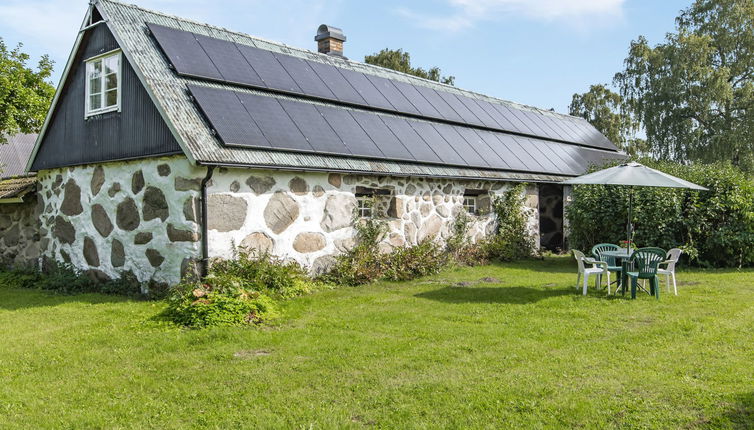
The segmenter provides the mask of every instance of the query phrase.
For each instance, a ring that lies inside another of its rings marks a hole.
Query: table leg
[[[624,260],[622,260],[621,264],[622,268],[621,277],[621,289],[622,295],[625,295],[627,287],[628,287],[628,277],[627,273],[628,269],[628,264],[629,263]]]

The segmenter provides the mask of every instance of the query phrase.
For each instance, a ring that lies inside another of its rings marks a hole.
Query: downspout
[[[203,280],[207,276],[209,267],[208,236],[208,219],[207,184],[211,180],[215,166],[209,165],[211,166],[207,166],[207,171],[206,176],[202,179],[200,187],[201,189],[201,231],[201,248],[202,253],[201,264],[201,271],[200,275]]]

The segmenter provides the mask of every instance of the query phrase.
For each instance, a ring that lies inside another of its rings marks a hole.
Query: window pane
[[[96,110],[101,108],[101,99],[100,95],[91,95],[89,99],[90,104],[89,108],[91,109],[89,110]]]
[[[107,107],[113,106],[117,104],[117,89],[109,91],[108,90],[105,94],[106,100],[105,102]]]
[[[108,90],[117,88],[117,75],[115,74],[110,74],[105,77],[105,89]]]
[[[96,60],[91,63],[92,65],[92,69],[94,74],[98,76],[102,71],[102,60]]]
[[[119,57],[120,57],[117,53],[116,55],[109,57],[105,58],[105,73],[107,74],[116,73],[118,70]]]
[[[89,90],[90,94],[94,94],[102,92],[101,81],[99,78],[93,78],[95,79],[90,79],[89,84],[90,82],[90,86]]]

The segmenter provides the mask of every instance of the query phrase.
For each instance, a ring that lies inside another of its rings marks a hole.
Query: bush
[[[214,326],[222,326],[252,324],[256,324],[271,316],[274,312],[274,303],[271,298],[260,293],[246,289],[241,279],[235,279],[231,276],[220,276],[213,279],[207,278],[207,282],[203,284],[194,282],[182,283],[173,288],[167,300],[168,305],[164,315],[174,323],[188,327],[199,328]]]
[[[504,262],[518,260],[531,257],[535,248],[534,239],[528,229],[525,209],[524,184],[517,184],[506,193],[493,199],[492,208],[497,220],[495,234],[481,244],[483,254],[487,255],[489,259]]]
[[[634,204],[633,208],[634,240],[638,246],[656,246],[666,249],[682,246],[686,251],[686,255],[693,263],[708,267],[738,267],[754,265],[754,183],[739,170],[727,164],[704,165],[700,164],[689,166],[644,160],[645,165],[709,188],[709,193],[682,189],[634,187]],[[565,209],[570,225],[570,247],[587,250],[597,243],[618,243],[626,238],[626,229],[629,187],[595,186],[574,186],[571,204]]]
[[[276,315],[276,306],[275,299],[284,299],[307,293],[313,290],[316,285],[296,262],[286,262],[265,254],[258,257],[245,251],[237,252],[233,259],[213,261],[208,274],[203,281],[196,279],[187,278],[171,290],[167,300],[168,305],[163,315],[173,322],[184,326],[198,328],[212,326],[256,324],[269,320]]]
[[[133,297],[142,296],[142,285],[131,272],[125,272],[120,279],[104,281],[94,279],[69,264],[52,261],[47,261],[42,271],[32,267],[15,269],[10,271],[0,272],[0,281],[3,285],[20,288],[30,288],[51,291],[63,294],[98,293],[112,295],[120,295]],[[153,289],[157,289],[157,285]]]
[[[473,244],[469,243],[467,235],[471,218],[464,212],[459,213],[451,226],[451,233],[444,248],[430,238],[414,246],[397,248],[388,253],[380,253],[379,244],[386,231],[385,221],[374,218],[360,219],[355,214],[356,245],[352,250],[335,258],[336,262],[330,272],[324,275],[322,279],[337,284],[354,286],[368,283],[381,279],[401,281],[408,280],[437,273],[449,264],[477,265],[485,264],[491,260],[510,261],[525,258],[531,256],[534,248],[533,238],[528,232],[526,215],[524,209],[523,184],[514,187],[504,195],[493,200],[493,208],[498,220],[495,234],[492,238]]]

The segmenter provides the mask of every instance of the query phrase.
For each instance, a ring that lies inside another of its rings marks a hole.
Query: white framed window
[[[86,117],[106,112],[119,110],[120,106],[121,90],[121,51],[115,51],[92,58],[86,61],[86,93],[85,102],[86,106],[85,113]]]
[[[360,195],[356,195],[357,205],[357,212],[359,217],[364,218],[371,218],[373,214],[373,196],[366,194],[362,194]]]
[[[466,210],[469,214],[475,215],[477,212],[477,196],[464,196],[463,203],[463,205]]]

